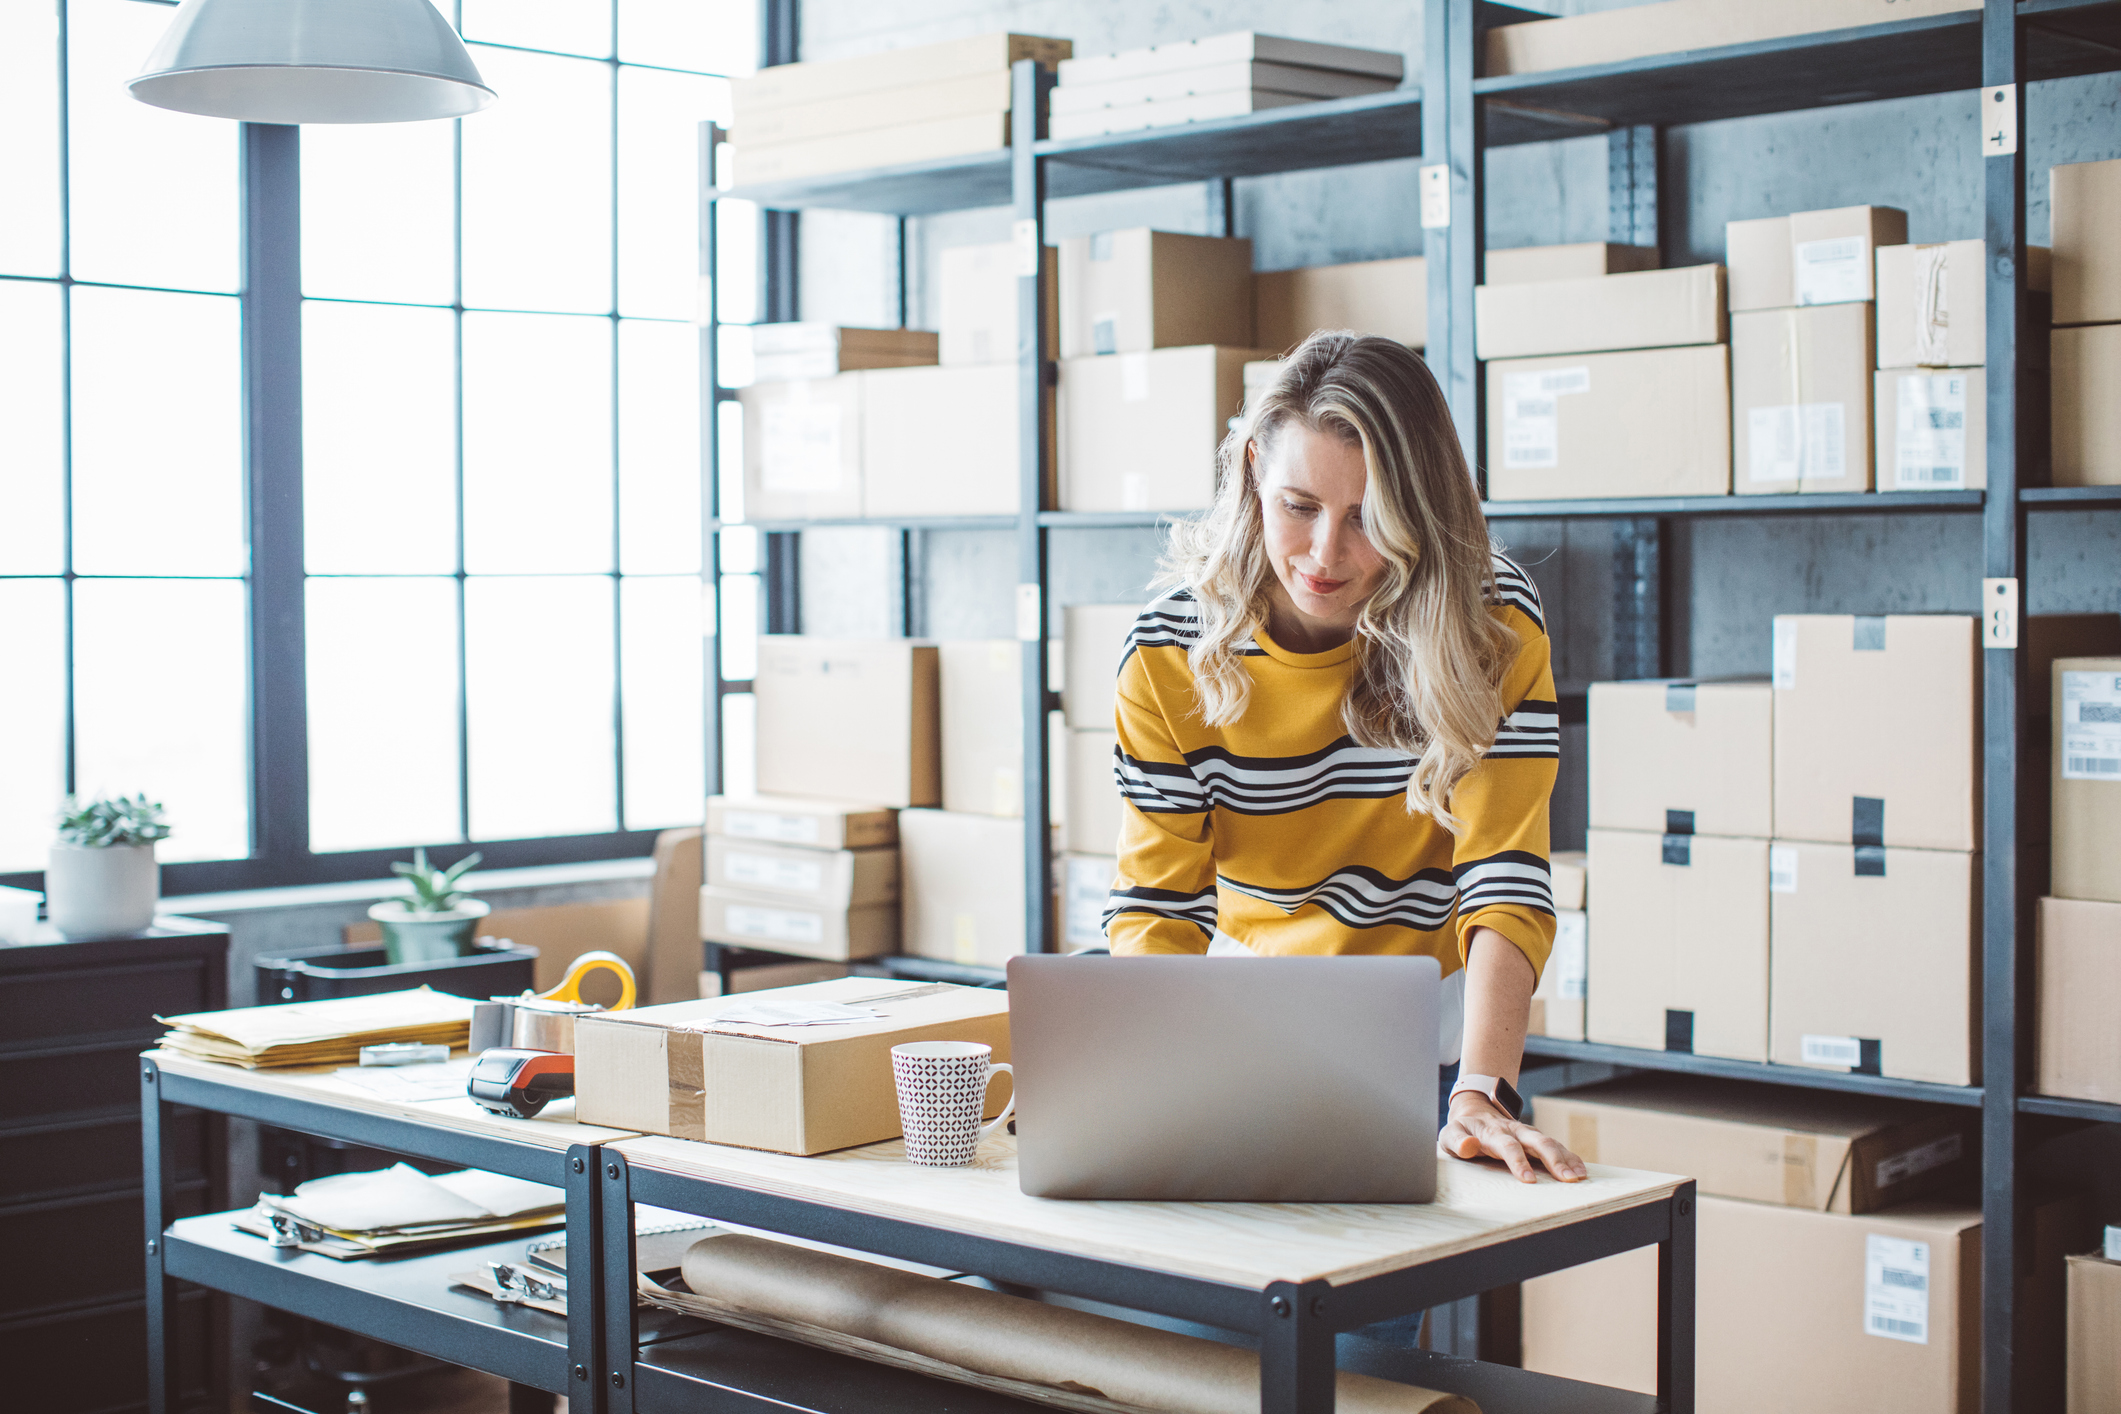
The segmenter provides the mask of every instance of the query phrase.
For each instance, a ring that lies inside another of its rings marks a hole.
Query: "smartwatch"
[[[1524,1108],[1523,1099],[1509,1082],[1499,1077],[1474,1074],[1461,1074],[1446,1100],[1447,1111],[1451,1099],[1461,1092],[1473,1092],[1488,1098],[1495,1106],[1514,1120],[1521,1120]]]

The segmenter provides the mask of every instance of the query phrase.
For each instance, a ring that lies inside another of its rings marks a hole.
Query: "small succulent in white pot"
[[[406,898],[387,900],[370,907],[369,917],[380,925],[388,961],[393,964],[435,961],[471,953],[475,925],[490,912],[488,904],[462,893],[456,885],[482,858],[476,851],[445,869],[430,866],[422,849],[416,849],[412,863],[394,862],[391,870],[408,881],[411,891]]]
[[[159,897],[159,872],[154,845],[171,833],[161,804],[141,795],[64,800],[60,817],[58,838],[50,850],[45,878],[48,914],[53,926],[68,937],[99,937],[137,932],[151,926]]]

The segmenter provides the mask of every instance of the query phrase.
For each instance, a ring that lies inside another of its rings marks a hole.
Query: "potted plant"
[[[393,872],[407,879],[412,891],[409,897],[383,901],[370,908],[369,917],[380,925],[388,961],[393,964],[434,961],[471,954],[474,928],[489,912],[488,904],[461,893],[456,886],[461,877],[477,864],[481,857],[476,851],[446,869],[429,866],[423,849],[416,849],[413,863],[393,863]]]
[[[137,932],[152,925],[159,894],[159,875],[154,845],[170,833],[161,804],[140,796],[97,797],[84,802],[69,795],[61,809],[58,838],[50,850],[45,880],[49,921],[68,937],[98,937]]]

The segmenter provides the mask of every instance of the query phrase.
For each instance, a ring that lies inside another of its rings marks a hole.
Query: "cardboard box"
[[[813,983],[849,976],[848,964],[842,963],[818,962],[789,962],[747,966],[731,971],[729,987],[725,991],[720,974],[713,971],[701,971],[698,976],[698,996],[704,999]]]
[[[1906,213],[1893,207],[1856,206],[1727,223],[1728,304],[1731,312],[1870,300],[1875,297],[1875,252],[1878,247],[1906,243]],[[1909,0],[1898,0],[1899,9],[1911,9]]]
[[[1053,90],[1049,109],[1055,116],[1150,104],[1165,104],[1193,97],[1243,91],[1267,92],[1321,99],[1348,97],[1396,88],[1398,79],[1378,74],[1242,59],[1192,67],[1134,74],[1100,82],[1063,82]]]
[[[2038,901],[2035,948],[2036,1044],[2035,1091],[2040,1094],[2121,1104],[2121,903],[2047,897]]]
[[[1587,907],[1587,892],[1588,856],[1586,851],[1555,851],[1550,856],[1550,872],[1555,902],[1557,909],[1581,911]]]
[[[898,909],[890,902],[851,907],[808,902],[778,892],[702,886],[700,912],[703,941],[832,961],[878,956],[898,950]]]
[[[2056,324],[2121,323],[2121,244],[2116,244],[2115,233],[2121,230],[2121,158],[2103,161],[2057,165],[2050,169],[2050,200],[2053,271],[2053,320]]]
[[[1592,828],[1765,838],[1772,833],[1773,691],[1767,679],[1714,681],[1662,680],[1592,683],[1589,694],[1588,823]]]
[[[1023,821],[984,815],[920,809],[900,816],[902,950],[908,954],[962,964],[998,967],[1026,948]]]
[[[945,810],[1019,818],[1023,809],[1023,760],[1022,703],[1024,688],[1021,645],[1014,640],[943,642],[939,647],[942,730],[942,805]]]
[[[1014,241],[946,248],[938,256],[937,305],[939,361],[945,366],[1015,364],[1019,343],[1019,295],[1018,250]],[[1057,262],[1048,250],[1041,261],[1042,288],[1047,307],[1047,358],[1054,358],[1058,343]]]
[[[1216,456],[1230,419],[1242,411],[1242,370],[1245,362],[1260,359],[1262,350],[1202,346],[1063,360],[1060,371],[1059,506],[1078,511],[1191,510],[1209,507],[1217,484]]]
[[[2066,1261],[2066,1414],[2121,1414],[2121,1263],[2097,1254],[2069,1255]]]
[[[1289,350],[1320,329],[1343,330],[1389,338],[1417,349],[1426,346],[1428,317],[1426,260],[1416,256],[1261,273],[1254,276],[1255,335],[1251,342],[1270,349]]]
[[[1774,620],[1774,837],[1789,840],[1972,851],[1980,843],[1980,676],[1977,620],[1964,615],[1777,615]],[[1920,710],[1895,710],[1894,704],[1920,704]]]
[[[1069,951],[1105,946],[1103,915],[1117,871],[1117,859],[1111,856],[1067,854],[1061,862],[1063,902],[1062,914],[1064,947]]]
[[[1126,654],[1129,637],[1143,609],[1137,604],[1068,605],[1064,610],[1065,663],[1062,696],[1068,727],[1111,731],[1114,727],[1116,679]]]
[[[1732,486],[1728,349],[1720,344],[1488,363],[1488,495],[1496,500],[1726,495]]]
[[[889,847],[854,850],[825,850],[714,835],[706,836],[706,883],[721,890],[779,897],[824,908],[847,908],[895,902],[898,896],[897,850]]]
[[[937,334],[921,330],[853,328],[814,322],[799,322],[749,326],[756,383],[830,378],[846,371],[935,364],[937,356]]]
[[[1587,834],[1592,866],[1599,876],[1598,908],[1590,915],[1589,972],[1596,981],[1587,998],[1586,1036],[1594,1042],[1756,1061],[1768,1059],[1769,919],[1766,840],[1592,829]]]
[[[760,793],[863,799],[894,807],[933,805],[940,801],[939,668],[936,647],[903,640],[837,640],[789,635],[762,636],[754,688],[757,713],[757,782]]]
[[[770,1026],[716,1021],[719,1016],[757,1002],[758,993],[598,1014],[577,1023],[577,1118],[584,1123],[792,1154],[812,1154],[891,1139],[902,1133],[889,1051],[894,1045],[930,1039],[987,1043],[1000,1063],[1009,1057],[1008,998],[1001,990],[852,977],[784,989],[775,995],[792,1000],[826,1001],[874,1009],[879,1018],[830,1026]],[[1008,1091],[999,1085],[989,1091],[989,1113],[997,1113]]]
[[[1060,140],[1143,130],[1247,115],[1272,109],[1320,101],[1314,96],[1245,88],[1164,100],[1093,108],[1071,113],[1053,113],[1049,119],[1049,137]],[[1371,92],[1395,86],[1381,81]]]
[[[732,127],[732,140],[740,147],[770,145],[860,131],[870,127],[890,127],[975,113],[1007,113],[1012,102],[1012,77],[1007,68],[994,67],[920,83],[795,103],[764,105],[739,99],[738,122]],[[746,80],[736,80],[739,94]]]
[[[1482,73],[1490,77],[1619,62],[1658,54],[1758,42],[1813,32],[1880,24],[1980,8],[1982,0],[1751,0],[1735,5],[1725,0],[1667,0],[1656,3],[1556,19],[1497,26],[1485,31]]]
[[[1731,316],[1734,459],[1734,489],[1739,495],[1868,491],[1873,486],[1873,305],[1853,303],[1742,312]]]
[[[777,65],[733,82],[734,127],[740,130],[763,110],[883,91],[926,86],[998,70],[1007,71],[1020,59],[1031,59],[1050,69],[1072,56],[1072,41],[994,32],[933,45],[896,49],[844,59]]]
[[[2051,337],[2051,397],[2053,481],[2058,486],[2121,485],[2121,398],[2114,397],[2114,390],[2121,387],[2121,323],[2053,330]]]
[[[744,513],[752,520],[847,518],[862,514],[862,448],[863,374],[855,373],[811,381],[761,383],[738,390],[744,423]]]
[[[1117,746],[1117,733],[1109,730],[1071,730],[1068,734],[1065,765],[1066,797],[1064,848],[1071,853],[1103,855],[1116,854],[1124,808],[1114,773],[1114,756]]]
[[[1240,31],[1109,54],[1066,59],[1059,67],[1060,85],[1071,87],[1202,68],[1226,63],[1264,62],[1351,73],[1367,74],[1398,81],[1404,75],[1404,58],[1398,53],[1284,38],[1250,31]]]
[[[2022,734],[2018,781],[2018,833],[2022,842],[2046,847],[2052,840],[2053,810],[2053,777],[2060,771],[2055,761],[2053,719],[2054,662],[2059,658],[2121,656],[2121,614],[2028,615],[2021,621],[2021,648],[2024,664],[2020,707],[2027,730]]]
[[[1956,1187],[1972,1191],[1979,1169],[1979,1112],[1970,1107],[1945,1107],[1875,1096],[1738,1083],[1701,1076],[1644,1072],[1597,1084],[1541,1095],[1534,1102],[1534,1123],[1589,1162],[1691,1176],[1703,1195],[1839,1213],[1869,1213]]]
[[[757,795],[751,796],[709,796],[705,829],[709,835],[830,850],[876,848],[897,844],[896,811],[882,806],[820,798]]]
[[[1243,367],[1244,409],[1249,410],[1257,406],[1259,401],[1277,380],[1283,367],[1283,359],[1248,361]]]
[[[1986,361],[1986,244],[1979,239],[1930,244],[1884,245],[1877,250],[1877,366],[1881,368],[1936,367],[1982,367]],[[2050,284],[2049,250],[2042,247],[2027,247],[2027,287],[2044,291]]]
[[[1010,146],[1009,113],[977,112],[771,144],[755,144],[737,149],[734,154],[735,177],[743,184],[764,183],[977,154]]]
[[[2057,658],[2052,668],[2052,890],[2057,897],[2121,902],[2121,657]]]
[[[1985,489],[1986,413],[1986,374],[1981,368],[1957,369],[1900,368],[1879,370],[1875,376],[1876,482],[1881,492]]]
[[[1584,279],[1660,268],[1660,253],[1657,248],[1607,243],[1591,242],[1501,250],[1489,249],[1485,255],[1485,284],[1498,285]]]
[[[1021,450],[1019,438],[1019,369],[1013,362],[987,365],[888,369],[865,372],[862,430],[863,516],[911,516],[1016,515],[1021,503]]]
[[[1135,228],[1066,239],[1060,243],[1060,351],[1063,359],[1199,345],[1253,346],[1252,244],[1247,239],[1206,237]]]
[[[1771,1057],[1775,1063],[1959,1085],[1977,1084],[1979,1027],[1977,948],[1980,856],[1968,852],[1777,842],[1769,848],[1772,967],[1770,973]],[[1611,885],[1601,878],[1601,908]]]
[[[1483,360],[1724,343],[1726,336],[1723,266],[1701,265],[1572,280],[1519,284],[1482,285],[1476,289],[1476,333],[1479,355]]]
[[[1586,913],[1558,905],[1556,915],[1556,936],[1548,962],[1541,974],[1531,1000],[1528,1022],[1528,1033],[1581,1041],[1586,1039],[1585,1018],[1588,968],[1588,921]]]

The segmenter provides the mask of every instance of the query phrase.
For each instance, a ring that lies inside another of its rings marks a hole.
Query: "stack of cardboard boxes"
[[[709,801],[700,917],[703,940],[817,962],[757,965],[739,972],[743,990],[799,984],[845,974],[846,961],[895,951],[897,943],[899,875],[894,811],[879,806],[790,796],[714,797]],[[719,992],[719,976],[706,972],[701,979],[701,995]]]
[[[1740,5],[1724,0],[1666,0],[1562,18],[1494,25],[1483,32],[1483,75],[1534,73],[1581,66],[1618,63],[1647,56],[1783,39],[1814,32],[1880,24],[1980,9],[1982,0],[1752,0]]]
[[[756,326],[750,331],[755,371],[753,383],[738,392],[744,416],[745,515],[753,520],[853,518],[864,514],[862,456],[865,370],[935,364],[937,336],[923,331],[858,329],[811,323]]]
[[[1232,117],[1274,108],[1390,90],[1398,86],[1405,66],[1398,54],[1239,32],[1102,56],[1064,60],[1051,99],[1050,136],[1066,139]]]
[[[2050,171],[2053,277],[2052,390],[2052,478],[2057,486],[2121,485],[2121,379],[2121,159],[2056,166]]]

